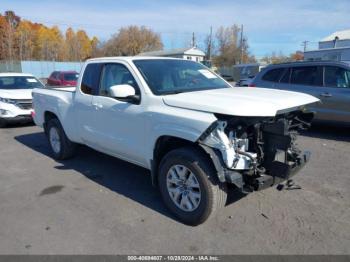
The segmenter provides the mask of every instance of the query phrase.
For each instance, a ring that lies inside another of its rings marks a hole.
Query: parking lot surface
[[[68,161],[58,162],[51,158],[48,144],[42,130],[34,126],[18,126],[0,129],[0,254],[220,254],[350,254],[350,129],[319,126],[301,136],[299,142],[302,148],[311,150],[313,154],[309,164],[295,178],[296,183],[301,186],[302,190],[278,191],[274,188],[244,196],[237,194],[232,194],[227,206],[218,212],[217,216],[199,227],[191,227],[179,223],[164,206],[157,190],[152,187],[147,171],[141,168],[97,152],[86,147],[80,147],[78,156]]]

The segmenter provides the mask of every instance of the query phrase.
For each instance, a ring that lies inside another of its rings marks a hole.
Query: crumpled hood
[[[201,111],[237,116],[274,116],[279,113],[291,111],[301,106],[317,102],[320,100],[310,95],[295,92],[260,88],[234,87],[236,88],[229,88],[190,92],[164,96],[163,100],[166,105],[176,107]]]
[[[33,89],[0,89],[0,96],[1,98],[12,99],[19,99],[28,100],[32,99],[32,93]]]

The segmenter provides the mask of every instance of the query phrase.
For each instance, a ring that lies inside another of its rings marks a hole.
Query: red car
[[[77,84],[77,80],[79,76],[79,74],[75,71],[54,71],[50,76],[47,81],[47,85],[52,86],[76,86]]]

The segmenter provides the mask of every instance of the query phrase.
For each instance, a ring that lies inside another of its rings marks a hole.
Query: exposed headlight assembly
[[[206,137],[202,139],[201,143],[210,147],[218,149],[222,153],[223,160],[227,167],[231,169],[244,170],[249,169],[255,164],[257,155],[256,153],[247,152],[248,148],[248,139],[240,139],[236,138],[233,131],[230,132],[229,136],[226,135],[225,130],[227,123],[226,121],[218,121],[216,127],[208,134],[206,134]]]

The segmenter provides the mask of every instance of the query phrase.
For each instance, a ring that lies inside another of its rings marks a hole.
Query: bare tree
[[[207,60],[211,60],[213,54],[214,46],[212,32],[212,27],[210,27],[210,33],[205,37],[204,42],[205,53],[206,55],[205,59]]]
[[[240,34],[241,30],[239,26],[235,24],[229,27],[222,27],[224,26],[219,27],[216,33],[216,37],[215,41],[217,46],[216,55],[213,59],[214,63],[218,66],[231,66],[236,64],[240,62],[244,63],[255,62],[254,56],[251,56],[249,52],[249,47],[247,38]]]
[[[217,29],[216,36],[216,41],[218,50],[218,55],[214,59],[215,64],[221,66],[230,66],[236,64],[239,60],[240,56],[239,41],[239,34],[240,28],[236,25],[234,25],[226,28],[222,26]]]
[[[102,48],[104,55],[109,56],[133,56],[138,54],[142,52],[158,50],[162,49],[163,47],[160,36],[156,33],[149,29],[143,26],[128,26],[120,29],[118,33],[114,35],[111,39],[106,42]]]

